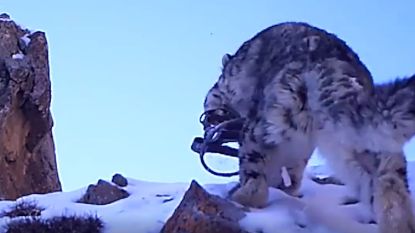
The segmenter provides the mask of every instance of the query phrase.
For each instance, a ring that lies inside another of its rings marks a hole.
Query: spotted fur
[[[403,146],[415,133],[415,90],[414,77],[399,80],[395,82],[375,86],[370,73],[358,56],[346,43],[333,34],[305,23],[297,22],[288,22],[272,26],[260,32],[243,44],[234,55],[225,55],[222,60],[223,70],[218,80],[208,92],[204,102],[204,109],[208,110],[225,107],[237,112],[246,119],[240,143],[239,161],[240,173],[240,187],[232,194],[232,198],[239,203],[253,207],[264,207],[267,203],[269,186],[282,189],[293,195],[297,195],[300,187],[304,169],[313,151],[317,148],[342,181],[352,189],[360,200],[370,208],[383,206],[382,211],[375,214],[379,220],[385,222],[400,214],[410,216],[397,221],[394,226],[399,225],[409,226],[403,233],[415,232],[413,225],[412,210],[405,206],[409,201],[409,191],[407,187],[405,158],[402,150]],[[281,169],[284,165],[287,169],[293,183],[292,187],[285,187],[282,182]],[[392,232],[386,224],[380,224],[382,233]],[[394,191],[387,188],[391,182],[400,189]]]

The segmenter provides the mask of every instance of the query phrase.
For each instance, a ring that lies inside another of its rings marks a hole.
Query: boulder
[[[126,198],[130,195],[129,194],[128,192],[108,182],[100,179],[96,185],[89,185],[86,192],[82,198],[77,202],[79,203],[99,205],[104,205],[112,203],[121,199]]]
[[[192,181],[190,187],[186,192],[181,202],[172,215],[167,221],[163,227],[160,233],[220,233],[224,232],[229,233],[247,233],[239,226],[238,221],[246,215],[243,210],[232,203],[218,196],[210,194],[203,189],[197,182]]]
[[[117,173],[113,175],[112,180],[113,183],[121,187],[126,187],[128,185],[128,181],[125,177],[120,174]]]

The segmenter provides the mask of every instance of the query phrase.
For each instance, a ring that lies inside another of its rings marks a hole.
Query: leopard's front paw
[[[268,194],[269,196],[268,186],[265,179],[256,179],[250,178],[246,183],[242,185],[231,194],[231,199],[236,202],[242,205],[249,207],[258,208],[262,208],[266,206],[268,201]]]

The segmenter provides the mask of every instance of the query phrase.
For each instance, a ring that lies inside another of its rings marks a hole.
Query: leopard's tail
[[[380,153],[378,157],[378,165],[374,180],[374,206],[380,233],[392,233],[396,232],[409,233],[415,233],[415,221],[412,204],[411,195],[408,183],[406,158],[402,148],[402,151],[397,153],[387,152]],[[404,143],[410,140],[415,134],[415,75],[403,78],[398,78],[391,82],[380,84],[375,86],[376,105],[373,107],[381,117],[383,126],[392,132],[394,140]]]
[[[403,153],[397,154],[379,154],[379,164],[374,181],[374,193],[373,204],[379,228],[379,233],[415,233],[415,221],[407,176],[406,160]]]

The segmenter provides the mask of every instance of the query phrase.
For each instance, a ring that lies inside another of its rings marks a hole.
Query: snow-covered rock
[[[249,232],[273,233],[277,232],[292,233],[373,233],[377,232],[377,224],[369,224],[368,214],[359,203],[347,205],[342,204],[348,199],[346,186],[337,184],[318,183],[314,181],[316,176],[323,177],[328,175],[325,166],[321,167],[310,167],[306,173],[301,190],[302,198],[295,198],[287,195],[281,191],[270,188],[269,206],[262,209],[242,208],[245,214],[237,221],[242,230]],[[42,210],[39,215],[32,218],[47,219],[62,215],[75,216],[96,216],[105,224],[101,232],[108,233],[159,233],[165,224],[173,215],[177,208],[184,199],[184,195],[190,187],[190,183],[163,183],[149,182],[126,177],[127,185],[121,188],[127,192],[130,196],[105,205],[97,205],[78,203],[79,199],[86,193],[88,186],[80,189],[68,192],[57,192],[46,194],[34,194],[22,197],[15,201],[0,201],[0,210],[6,211],[22,201],[36,203]],[[223,184],[202,184],[201,187],[209,193],[225,200],[229,191],[235,187],[236,181]],[[3,216],[0,220],[0,224],[5,230],[8,223],[20,219]],[[414,164],[410,163],[409,170],[411,175],[409,180],[413,179]],[[110,184],[117,185],[109,179]]]

